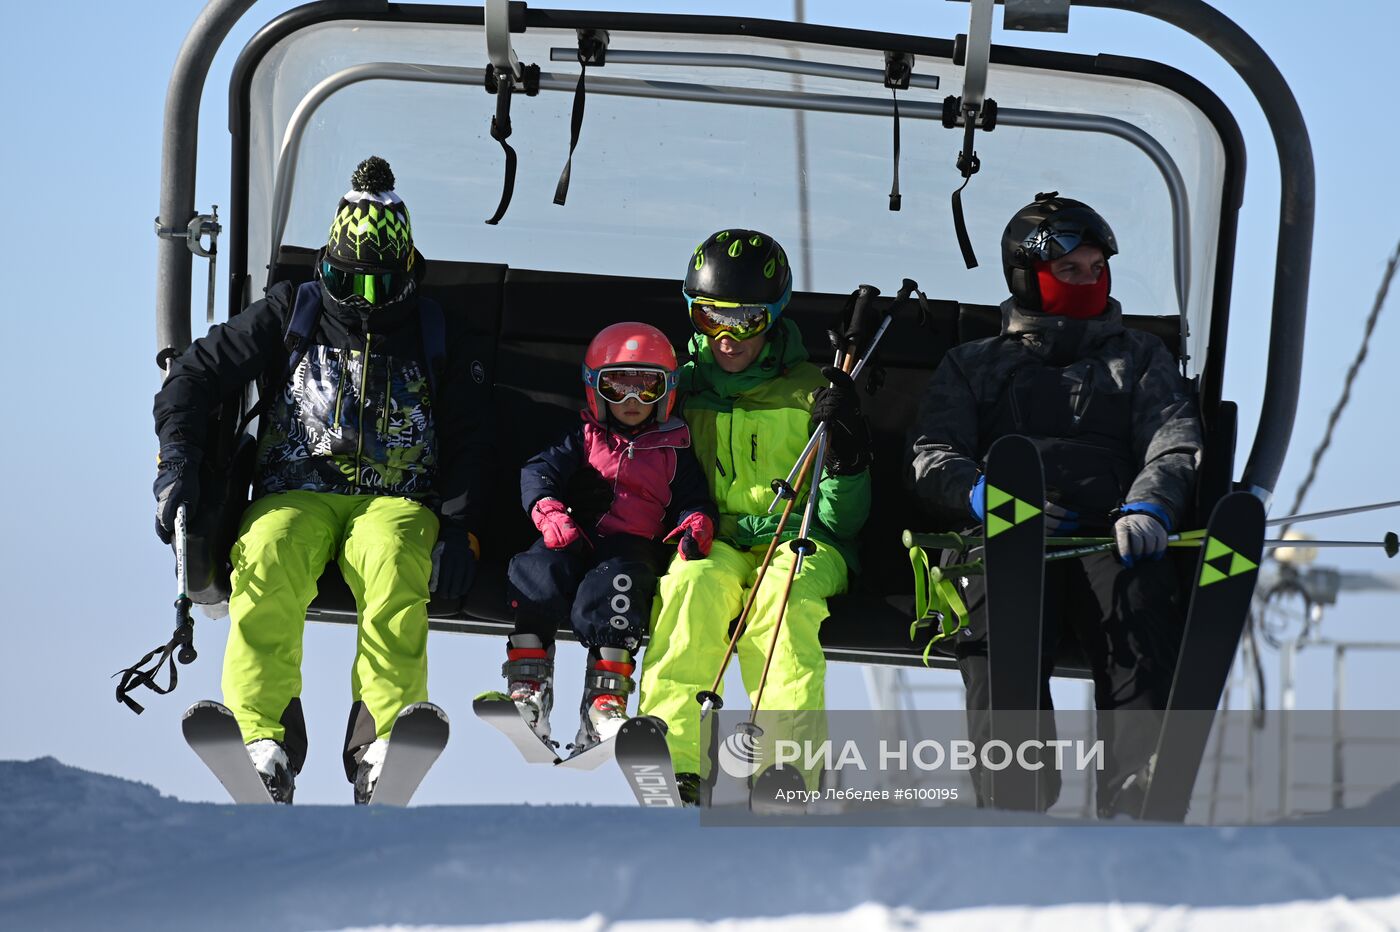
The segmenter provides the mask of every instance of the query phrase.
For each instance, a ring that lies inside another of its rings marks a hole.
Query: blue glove
[[[477,549],[473,535],[464,529],[456,527],[443,527],[432,553],[432,569],[429,584],[429,591],[441,599],[461,599],[469,591],[476,575]]]
[[[174,533],[176,514],[179,507],[185,504],[187,516],[191,516],[197,507],[199,499],[199,489],[198,467],[202,457],[198,449],[181,445],[171,445],[161,449],[158,458],[158,473],[153,485],[153,491],[156,498],[155,530],[161,541],[166,544],[171,543]]]
[[[1120,562],[1126,567],[1131,567],[1140,560],[1160,560],[1167,550],[1169,532],[1169,520],[1165,509],[1152,503],[1141,502],[1124,504],[1118,511],[1119,516],[1114,525],[1114,533]]]
[[[986,481],[985,476],[979,476],[969,494],[969,504],[971,513],[979,523],[985,521],[986,493]]]

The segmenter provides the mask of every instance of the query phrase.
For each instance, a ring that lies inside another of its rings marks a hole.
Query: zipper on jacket
[[[361,494],[359,479],[362,465],[364,428],[364,413],[367,401],[366,394],[372,336],[366,328],[362,361],[362,367],[360,391],[358,402],[358,417],[357,446],[355,462],[355,476],[353,486],[353,494]]]
[[[341,408],[343,401],[343,389],[346,376],[346,370],[349,366],[349,350],[344,350],[341,359],[340,373],[337,382],[337,388],[332,421],[332,428],[339,429],[341,422]]]
[[[727,478],[727,474],[722,465],[718,457],[716,457],[715,460],[716,465],[721,475]]]
[[[380,434],[387,440],[389,430],[390,412],[392,397],[392,370],[391,359],[386,355],[385,373],[386,377],[384,399],[383,415],[381,419],[381,425]]]
[[[751,461],[757,464],[757,434],[751,434]]]

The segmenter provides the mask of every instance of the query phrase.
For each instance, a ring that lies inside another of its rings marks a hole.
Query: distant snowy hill
[[[145,785],[82,771],[45,759],[0,764],[0,916],[6,929],[321,930],[353,927],[547,923],[573,929],[728,929],[841,928],[962,929],[1020,927],[1040,929],[1147,928],[1400,928],[1400,833],[1393,829],[1302,827],[1222,830],[1139,827],[702,829],[694,814],[597,807],[472,806],[377,810],[347,807],[249,808],[180,802]]]

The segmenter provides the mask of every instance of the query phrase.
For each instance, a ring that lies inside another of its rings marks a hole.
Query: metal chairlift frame
[[[608,31],[615,37],[631,32],[723,37],[756,37],[792,43],[899,52],[948,60],[956,54],[953,40],[772,20],[698,15],[557,11],[492,0],[484,7],[386,3],[381,0],[321,0],[285,12],[264,26],[242,51],[231,77],[228,120],[232,143],[232,196],[227,271],[230,317],[247,304],[260,283],[253,280],[247,237],[249,166],[250,85],[257,66],[277,43],[302,29],[337,20],[485,26],[492,65],[520,72],[507,34],[535,28]],[[1307,131],[1295,98],[1267,54],[1242,29],[1202,0],[1073,0],[1078,6],[1115,9],[1159,19],[1200,39],[1234,67],[1259,102],[1273,135],[1281,171],[1280,214],[1266,379],[1258,426],[1239,485],[1269,501],[1292,433],[1299,389],[1314,214],[1313,160]],[[201,243],[191,230],[208,231],[211,219],[195,212],[196,145],[200,100],[208,70],[222,41],[254,0],[210,0],[185,40],[172,74],[166,101],[160,196],[156,329],[158,366],[190,343],[191,262]],[[1186,98],[1212,122],[1225,148],[1226,164],[1206,358],[1199,368],[1198,396],[1208,417],[1221,408],[1237,222],[1244,181],[1244,143],[1230,113],[1208,89],[1174,69],[1150,62],[1103,55],[1093,57],[994,45],[984,49],[991,63],[1130,78],[1162,85]],[[794,91],[785,93],[634,81],[609,76],[589,78],[590,92],[851,112],[889,112],[889,102]],[[1123,121],[1086,115],[1007,110],[997,115],[1001,124],[1090,130],[1116,135],[1139,147],[1161,171],[1175,208],[1178,299],[1186,292],[1185,197],[1169,155],[1147,134]],[[303,101],[287,135],[333,90],[362,79],[388,77],[481,84],[485,69],[383,63],[354,66],[326,79]],[[765,62],[754,56],[715,54],[705,64],[832,75],[837,66],[814,61]],[[278,166],[278,187],[285,202],[295,177],[295,144]],[[540,78],[541,90],[573,90],[575,77],[544,73]],[[901,115],[937,120],[926,103],[901,103]],[[665,64],[669,55],[657,52],[630,56],[639,63]],[[909,658],[835,657],[877,663],[909,663]],[[695,64],[693,54],[671,53],[674,64]],[[630,59],[624,51],[610,51],[608,61],[623,64]],[[1010,0],[1018,15],[1026,22],[1026,4]],[[471,631],[471,623],[433,626]],[[573,51],[555,49],[550,59],[557,60]]]

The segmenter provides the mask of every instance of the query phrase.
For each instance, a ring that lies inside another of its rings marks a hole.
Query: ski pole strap
[[[572,158],[579,139],[584,115],[586,70],[590,64],[603,65],[609,36],[604,30],[579,30],[578,60],[581,70],[574,97],[571,118],[569,152],[556,187],[553,203],[561,206],[565,205],[570,182]]]
[[[150,651],[133,665],[113,675],[122,677],[116,688],[116,700],[128,706],[137,715],[144,713],[144,707],[130,696],[130,692],[139,686],[144,686],[161,695],[170,694],[178,684],[178,663],[189,664],[198,657],[193,645],[193,623],[188,614],[190,600],[182,597],[176,601],[178,625],[170,640],[165,644]],[[162,667],[168,663],[168,684],[163,687],[156,681]],[[152,663],[148,669],[143,669],[148,663]]]

